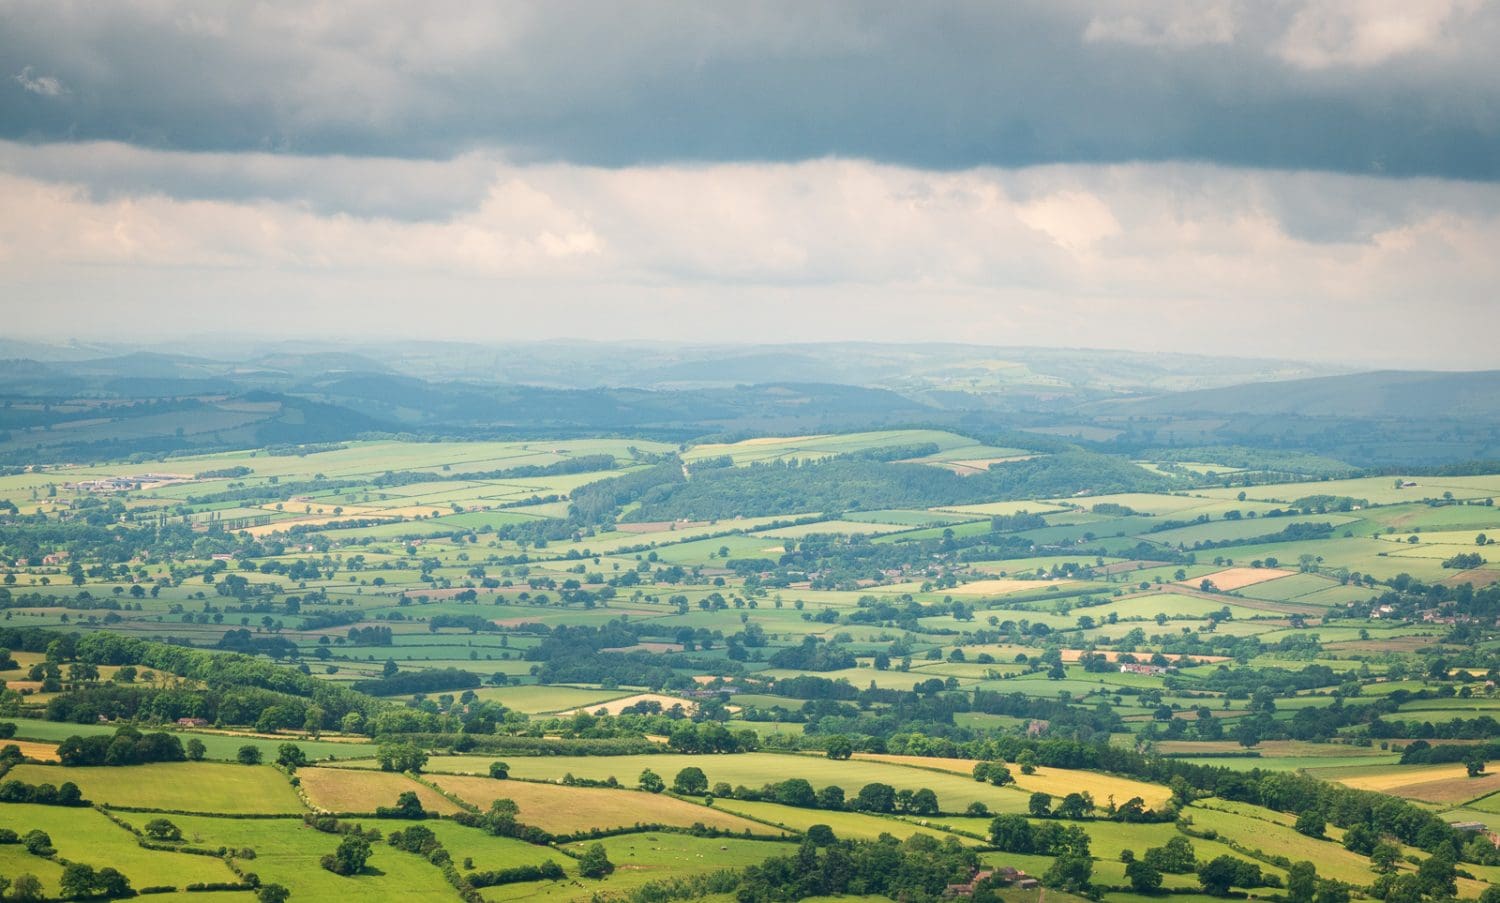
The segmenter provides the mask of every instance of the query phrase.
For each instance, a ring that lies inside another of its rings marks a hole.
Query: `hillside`
[[[1149,398],[1114,401],[1092,406],[1094,411],[1127,415],[1175,415],[1238,414],[1420,419],[1463,418],[1500,419],[1500,371],[1457,372],[1379,371],[1265,383],[1261,382],[1169,394]]]

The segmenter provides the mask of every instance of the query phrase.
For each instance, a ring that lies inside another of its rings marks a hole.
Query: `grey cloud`
[[[182,200],[270,201],[300,205],[316,213],[344,213],[365,217],[388,217],[401,220],[439,220],[474,209],[482,202],[500,164],[492,157],[472,153],[441,161],[361,157],[303,157],[290,154],[156,151],[116,142],[53,143],[38,145],[0,141],[0,171],[83,187],[94,200],[157,193]]]
[[[1400,29],[1378,27],[1381,5],[1344,0],[1195,3],[974,2],[556,3],[406,3],[384,0],[358,5],[31,2],[0,9],[0,58],[27,58],[71,88],[68,104],[46,104],[19,84],[0,92],[0,137],[28,141],[103,140],[179,150],[446,158],[478,150],[526,160],[619,166],[657,162],[786,161],[837,155],[935,169],[1145,160],[1197,160],[1239,166],[1500,180],[1500,7],[1434,0],[1431,14]]]

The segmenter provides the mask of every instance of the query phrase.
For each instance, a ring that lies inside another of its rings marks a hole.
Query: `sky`
[[[229,2],[13,0],[0,6],[0,310],[6,335],[46,340],[153,339],[228,332],[301,338],[649,339],[703,342],[934,341],[1196,352],[1403,367],[1498,368],[1500,252],[1500,4],[1469,0],[1230,0],[934,2],[397,2],[393,0]]]

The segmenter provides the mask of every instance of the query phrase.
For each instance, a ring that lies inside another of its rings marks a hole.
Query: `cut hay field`
[[[1318,769],[1310,770],[1311,775],[1358,789],[1371,790],[1418,801],[1449,804],[1457,804],[1500,791],[1500,773],[1489,773],[1469,779],[1463,764],[1430,765],[1374,769],[1366,767]]]
[[[331,812],[372,813],[377,807],[394,805],[402,792],[415,792],[426,810],[451,815],[461,808],[436,791],[402,774],[381,771],[328,768],[301,768],[296,772],[308,800],[314,807]]]
[[[601,709],[612,715],[617,715],[625,708],[644,702],[658,702],[664,711],[669,710],[675,706],[681,706],[685,712],[690,714],[697,710],[697,702],[663,694],[644,693],[623,697],[598,704],[582,706],[561,714],[572,714],[578,712],[596,713]]]
[[[630,756],[516,757],[508,759],[513,777],[536,780],[557,780],[569,773],[581,778],[605,780],[613,776],[625,786],[635,786],[643,769],[649,768],[670,784],[679,770],[689,766],[701,768],[711,784],[722,782],[754,788],[795,777],[806,779],[816,790],[829,785],[841,786],[850,798],[867,783],[886,783],[898,789],[933,789],[944,812],[961,812],[972,802],[981,801],[997,812],[1024,812],[1027,797],[1013,788],[998,788],[971,779],[972,763],[959,774],[944,768],[924,769],[893,761],[885,762],[863,756],[846,761],[835,761],[819,755],[788,755],[768,752],[713,756],[666,754]],[[486,773],[490,759],[475,757],[434,757],[428,764],[429,771],[462,769],[471,773]],[[1118,787],[1136,787],[1135,782],[1112,783],[1119,780],[1080,772]],[[1035,790],[1052,787],[1051,779],[1043,776]],[[926,764],[957,760],[916,759]],[[1138,790],[1118,799],[1121,803]],[[1152,785],[1137,785],[1150,791]]]
[[[813,825],[826,824],[842,839],[877,839],[882,833],[905,839],[914,834],[922,834],[941,838],[951,836],[948,832],[901,819],[851,812],[840,812],[800,808],[765,802],[757,802],[725,799],[715,801],[715,806],[725,810],[784,827],[795,832],[804,832]],[[959,837],[967,846],[979,843],[968,838]]]
[[[435,785],[482,809],[487,809],[495,799],[510,798],[520,807],[519,821],[555,834],[655,824],[689,827],[696,823],[738,833],[747,830],[764,835],[774,831],[719,810],[667,796],[631,790],[577,787],[520,780],[501,781],[483,777],[433,774],[430,778]]]
[[[6,746],[13,745],[19,748],[22,755],[28,758],[43,762],[54,763],[58,761],[57,750],[57,744],[51,743],[13,739],[2,743]]]
[[[1072,792],[1089,792],[1100,806],[1112,795],[1119,804],[1139,795],[1148,806],[1155,807],[1165,804],[1170,797],[1170,791],[1163,786],[1087,771],[1040,767],[1031,775],[1021,774],[1019,767],[1011,767],[1017,786],[1026,792],[1044,792],[1060,797]],[[884,762],[921,769],[935,768],[969,777],[978,760],[871,754],[856,754],[856,760]]]
[[[1232,591],[1290,576],[1296,572],[1269,568],[1235,567],[1210,573],[1189,581],[1183,581],[1183,585],[1196,586],[1204,579],[1211,580],[1214,586],[1223,591]]]
[[[96,804],[193,812],[241,814],[301,813],[306,809],[285,776],[269,765],[252,766],[204,762],[178,762],[119,767],[69,767],[22,764],[12,769],[6,777],[34,784],[46,782],[58,785],[68,780],[78,785],[84,796]]]

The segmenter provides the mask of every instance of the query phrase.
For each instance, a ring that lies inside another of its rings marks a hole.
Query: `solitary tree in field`
[[[679,794],[688,795],[695,795],[704,793],[708,787],[708,781],[704,772],[695,766],[688,766],[679,771],[673,782],[673,791]]]
[[[278,751],[277,763],[288,770],[293,770],[309,765],[308,760],[305,754],[297,745],[290,743],[280,744]]]
[[[849,738],[843,735],[835,735],[827,740],[826,753],[827,758],[837,760],[848,760],[852,756],[853,746]]]
[[[359,835],[345,835],[336,851],[323,857],[320,864],[328,871],[344,876],[356,875],[363,870],[371,854],[371,848],[369,842]]]
[[[609,860],[603,844],[595,843],[589,847],[579,859],[578,866],[580,875],[587,878],[600,879],[611,873],[615,867]]]
[[[665,785],[661,777],[649,769],[644,769],[639,778],[639,784],[640,788],[651,793],[660,793],[665,789]]]
[[[249,744],[240,747],[237,753],[237,760],[240,764],[249,765],[257,765],[261,763],[262,757],[259,747]]]
[[[1481,777],[1485,772],[1486,763],[1482,755],[1474,754],[1465,759],[1465,765],[1468,777]]]
[[[143,830],[146,835],[153,840],[166,842],[179,841],[183,838],[181,831],[174,823],[164,818],[157,818],[146,823]]]

